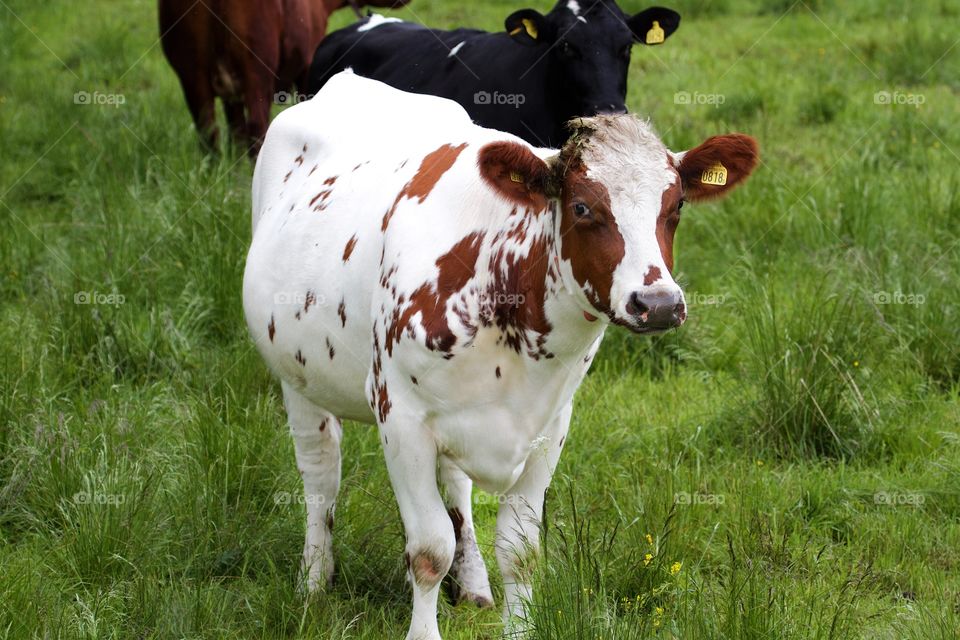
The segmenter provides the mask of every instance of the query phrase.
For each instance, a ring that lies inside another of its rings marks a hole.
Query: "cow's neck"
[[[573,292],[566,285],[560,271],[560,259],[554,225],[560,203],[552,201],[541,211],[514,209],[502,230],[493,236],[490,255],[490,281],[482,312],[486,321],[500,329],[507,347],[536,359],[558,357],[579,357],[587,352],[603,332],[604,322],[588,322]]]

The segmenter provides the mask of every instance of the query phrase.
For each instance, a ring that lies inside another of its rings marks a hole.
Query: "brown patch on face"
[[[356,235],[353,235],[348,241],[345,246],[343,253],[342,261],[345,263],[349,260],[352,253],[356,245],[358,239]]]
[[[480,173],[485,182],[500,195],[514,204],[538,211],[546,209],[548,181],[550,177],[550,171],[546,163],[538,157],[527,147],[518,143],[504,141],[487,144],[478,152],[478,165]]]
[[[680,220],[679,204],[683,196],[683,189],[679,179],[674,184],[667,188],[662,195],[661,207],[656,224],[656,236],[664,263],[672,273],[674,263],[673,254],[673,245],[675,232]]]
[[[295,355],[295,359],[301,366],[305,367],[306,361],[305,357],[303,356],[302,351],[298,349]]]
[[[268,336],[271,343],[274,341],[274,337],[276,332],[275,320],[273,315],[271,315],[271,319],[268,325]]]
[[[388,354],[392,355],[393,348],[399,341],[405,331],[413,332],[409,326],[414,316],[420,312],[422,325],[426,335],[426,346],[432,350],[442,351],[448,354],[456,341],[447,321],[447,304],[450,298],[461,290],[474,275],[483,237],[483,233],[477,232],[465,237],[435,262],[439,272],[436,283],[425,283],[416,289],[411,295],[405,306],[398,304],[390,324],[387,328],[386,349]]]
[[[598,320],[599,319],[595,316],[585,311],[583,313],[584,318],[589,322],[594,322]]]
[[[342,327],[345,327],[346,321],[347,320],[345,310],[345,301],[342,299],[338,307],[338,315],[341,319]]]
[[[460,154],[466,148],[467,142],[455,147],[449,144],[445,144],[424,157],[417,171],[401,190],[391,207],[384,216],[382,226],[382,232],[386,230],[399,202],[404,198],[417,198],[421,204],[429,195],[437,183],[448,170],[453,166]]]
[[[598,311],[609,315],[611,311],[610,293],[612,286],[614,272],[625,255],[625,243],[612,212],[612,208],[608,190],[603,184],[587,176],[587,168],[580,159],[573,159],[564,176],[561,201],[561,257],[570,262],[574,277],[584,289],[589,301]],[[589,209],[587,216],[578,216],[574,209],[579,202]]]
[[[648,286],[659,280],[662,276],[661,271],[658,266],[651,265],[648,270],[644,277],[643,282],[645,286]]]

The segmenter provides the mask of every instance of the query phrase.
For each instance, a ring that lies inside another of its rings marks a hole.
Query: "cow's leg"
[[[471,502],[472,494],[472,482],[463,471],[446,458],[441,458],[440,467],[440,476],[445,489],[447,510],[453,524],[456,541],[455,553],[450,571],[451,582],[450,587],[454,603],[471,602],[481,607],[489,607],[493,605],[493,600],[486,568],[478,547],[473,525]]]
[[[223,98],[224,110],[231,135],[231,138],[234,145],[244,151],[246,150],[246,121],[245,106],[243,100],[237,97]]]
[[[437,604],[442,580],[451,567],[456,545],[453,527],[440,494],[437,482],[437,452],[435,439],[418,420],[402,418],[395,407],[386,422],[381,422],[380,427],[387,466],[406,534],[405,558],[413,591],[413,613],[407,640],[440,640],[437,618]]]
[[[181,84],[185,98],[197,131],[206,150],[211,151],[216,151],[219,143],[219,132],[216,124],[215,103],[215,97],[212,86],[208,78],[202,73],[195,71],[180,76]]]
[[[332,545],[335,503],[340,483],[341,463],[340,445],[342,434],[341,422],[333,415],[319,408],[284,382],[283,393],[291,433],[293,437],[298,468],[304,482],[304,498],[307,513],[306,534],[301,567],[301,580],[309,593],[331,584],[334,569]]]
[[[524,603],[529,601],[531,596],[531,581],[540,547],[540,534],[545,496],[567,435],[572,409],[572,403],[566,406],[545,430],[546,438],[540,448],[532,452],[519,479],[503,498],[498,511],[497,524],[496,553],[503,578],[505,595],[504,620],[508,632],[522,631],[525,627]]]
[[[261,147],[269,125],[272,104],[274,93],[274,77],[265,70],[260,69],[248,75],[245,88],[244,101],[246,109],[246,142],[248,154],[252,157],[256,157]],[[260,63],[251,63],[252,66]]]

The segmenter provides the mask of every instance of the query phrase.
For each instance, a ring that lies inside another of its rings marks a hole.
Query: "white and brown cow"
[[[323,587],[333,575],[331,532],[340,476],[341,419],[376,423],[406,533],[406,558],[414,596],[409,639],[438,639],[437,600],[442,578],[451,572],[457,599],[492,605],[488,576],[474,536],[471,508],[472,485],[501,495],[495,554],[505,583],[505,622],[514,625],[530,595],[531,560],[536,556],[543,500],[568,429],[573,398],[610,323],[642,334],[676,327],[686,319],[683,294],[671,276],[673,238],[683,202],[721,196],[749,176],[757,161],[757,144],[744,134],[715,137],[684,153],[670,153],[646,123],[628,114],[582,119],[564,150],[537,149],[513,136],[474,125],[461,107],[446,99],[403,92],[345,72],[332,79],[315,98],[283,112],[271,126],[257,163],[253,187],[253,238],[244,276],[244,306],[249,328],[265,361],[280,380],[306,494],[307,526],[302,565],[309,590]],[[383,105],[390,105],[391,119],[382,119]]]

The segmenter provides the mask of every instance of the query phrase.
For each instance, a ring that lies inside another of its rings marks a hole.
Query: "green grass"
[[[668,145],[680,150],[724,131],[752,132],[762,144],[763,164],[749,184],[722,203],[685,209],[677,241],[678,275],[692,303],[686,327],[650,340],[612,330],[578,397],[570,440],[551,489],[533,606],[534,638],[957,639],[960,622],[960,232],[958,92],[957,0],[905,3],[756,0],[676,0],[684,25],[662,48],[636,48],[631,70],[629,105],[652,118]],[[154,1],[0,2],[0,270],[0,638],[395,638],[404,635],[409,613],[400,524],[374,430],[353,424],[345,432],[344,480],[337,520],[337,583],[331,594],[305,602],[294,589],[303,533],[303,507],[274,500],[301,492],[278,392],[246,336],[238,295],[249,230],[250,162],[234,152],[211,158],[201,154],[176,81],[156,45]],[[439,26],[469,24],[498,29],[517,3],[417,0],[400,15]],[[498,638],[499,613],[442,604],[440,626],[447,639]],[[493,573],[493,501],[480,500],[476,509],[480,540]],[[74,105],[77,91],[124,95],[119,107]],[[722,104],[674,105],[678,91],[722,96]],[[921,106],[874,103],[879,92],[924,98]],[[82,291],[104,304],[76,304]],[[352,20],[342,11],[333,27]]]

